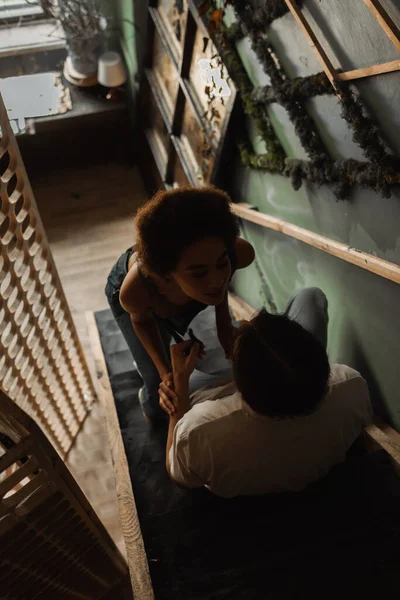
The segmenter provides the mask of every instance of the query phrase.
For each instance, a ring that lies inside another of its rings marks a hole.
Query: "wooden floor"
[[[111,164],[50,172],[43,176],[29,174],[39,209],[71,311],[93,376],[95,375],[85,316],[85,311],[97,311],[108,307],[104,292],[107,275],[111,267],[120,254],[133,243],[133,213],[146,197],[142,182],[136,169],[129,166]],[[77,445],[70,453],[68,463],[78,482],[121,551],[125,554],[125,550],[117,506],[114,477],[105,425],[100,406],[97,402],[86,420]]]

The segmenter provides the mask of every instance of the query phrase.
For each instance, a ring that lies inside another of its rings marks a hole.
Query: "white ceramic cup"
[[[126,82],[127,78],[126,70],[121,57],[119,53],[111,51],[109,51],[100,56],[98,64],[98,82],[102,85],[109,88],[113,88],[121,86],[122,84]]]

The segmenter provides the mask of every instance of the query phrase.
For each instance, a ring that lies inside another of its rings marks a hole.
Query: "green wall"
[[[360,370],[367,379],[376,410],[381,413],[400,431],[400,402],[398,369],[400,357],[400,286],[358,268],[282,234],[243,221],[243,235],[255,245],[258,265],[247,273],[238,273],[234,283],[237,293],[255,307],[270,300],[282,311],[292,293],[302,286],[320,286],[328,297],[330,318],[328,351],[331,361],[344,362]],[[389,200],[368,189],[356,188],[348,201],[338,201],[327,186],[304,185],[296,193],[287,178],[242,168],[237,156],[234,179],[230,191],[235,200],[253,204],[262,211],[400,265],[400,191],[396,189]],[[305,0],[305,11],[319,35],[329,41],[343,69],[352,69],[395,59],[398,54],[363,3],[352,0]],[[369,111],[379,123],[389,147],[400,153],[400,73],[392,73],[360,81],[356,87]],[[321,68],[312,50],[291,15],[287,14],[269,27],[268,34],[289,77],[304,76],[319,72]],[[352,133],[345,121],[341,119],[339,102],[335,97],[325,96],[309,100],[307,108],[314,119],[327,148],[333,157],[364,159],[361,149],[352,141]],[[270,109],[272,123],[288,157],[307,158],[285,110],[282,106],[272,105]],[[248,39],[243,39],[237,46],[253,85],[266,85],[269,80],[251,49]],[[263,148],[252,123],[247,123],[255,150],[262,152]],[[383,3],[395,21],[400,25],[399,10],[394,8],[394,0]]]
[[[107,35],[107,43],[108,49],[116,49],[121,51],[127,67],[128,73],[128,79],[127,86],[130,97],[132,113],[134,114],[139,88],[139,84],[145,49],[145,44],[147,25],[147,0],[101,0],[102,11],[106,16],[110,17]]]

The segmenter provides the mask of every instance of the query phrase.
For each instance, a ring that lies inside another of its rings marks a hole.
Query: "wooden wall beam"
[[[370,10],[390,40],[400,53],[400,32],[399,30],[391,18],[382,6],[379,0],[364,0],[364,2]]]
[[[385,450],[391,457],[397,468],[398,473],[400,466],[400,434],[387,424],[375,417],[373,424],[369,425],[365,430],[367,436],[378,445],[379,449]]]
[[[295,0],[285,0],[286,3],[290,11],[305,34],[310,44],[317,56],[327,76],[333,85],[336,76],[336,71],[327,55],[300,9]]]
[[[337,80],[346,81],[363,78],[400,70],[400,59],[344,72],[340,72],[334,68],[331,62],[304,15],[295,0],[285,0],[290,11],[303,31],[329,79],[334,87]],[[365,3],[375,17],[382,28],[395,47],[400,51],[400,32],[396,25],[381,5],[379,0],[364,0]],[[336,90],[340,97],[340,92]]]
[[[324,236],[274,217],[261,213],[244,203],[232,204],[232,210],[237,216],[266,228],[278,231],[334,256],[396,283],[400,283],[400,266],[385,260],[355,249],[351,248],[347,245],[336,241]]]
[[[363,78],[381,74],[400,70],[400,59],[372,66],[353,70],[340,73],[339,71],[336,75],[336,79],[339,80],[345,81]]]

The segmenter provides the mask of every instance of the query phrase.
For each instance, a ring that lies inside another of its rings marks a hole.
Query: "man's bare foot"
[[[151,419],[147,416],[145,412],[142,409],[142,413],[146,422],[150,424],[151,423]],[[139,389],[138,394],[139,401],[140,401],[143,388],[143,387]]]

